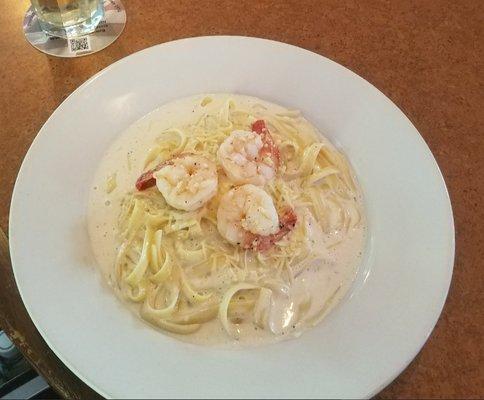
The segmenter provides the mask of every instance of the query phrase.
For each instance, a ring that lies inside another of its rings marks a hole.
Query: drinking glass
[[[94,31],[104,15],[103,0],[31,0],[32,5],[37,15],[39,23],[43,31],[48,35],[68,38],[86,35]]]

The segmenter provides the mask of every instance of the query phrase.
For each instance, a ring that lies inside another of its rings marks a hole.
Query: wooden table
[[[443,313],[427,344],[405,372],[380,394],[381,398],[474,398],[484,396],[484,299],[483,295],[484,217],[482,202],[484,195],[483,79],[484,1],[395,0],[391,1],[283,1],[219,0],[215,1],[163,0],[124,0],[128,17],[126,29],[118,41],[100,53],[76,59],[62,59],[44,55],[30,46],[23,37],[22,20],[29,1],[0,0],[0,227],[7,230],[9,205],[15,179],[25,153],[39,129],[56,107],[76,88],[94,74],[124,56],[156,44],[188,36],[231,34],[264,37],[297,45],[328,57],[356,72],[373,84],[397,104],[415,125],[430,147],[444,174],[451,196],[455,217],[457,246],[453,281]],[[95,394],[61,363],[41,338],[28,316],[20,298],[8,262],[0,265],[0,323],[34,366],[66,398],[93,398]]]

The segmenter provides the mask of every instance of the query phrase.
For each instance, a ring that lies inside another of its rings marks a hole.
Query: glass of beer
[[[37,15],[39,23],[43,31],[48,35],[68,38],[86,35],[94,31],[104,15],[103,0],[31,0],[32,5]]]

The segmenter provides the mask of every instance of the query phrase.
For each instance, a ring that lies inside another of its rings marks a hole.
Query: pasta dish
[[[365,222],[361,194],[352,169],[345,157],[298,112],[252,97],[237,95],[214,94],[195,96],[170,103],[135,123],[106,153],[95,179],[89,206],[89,229],[95,255],[111,286],[149,323],[186,340],[204,343],[241,342],[253,343],[298,335],[306,329],[318,323],[345,294],[354,278],[364,242]]]

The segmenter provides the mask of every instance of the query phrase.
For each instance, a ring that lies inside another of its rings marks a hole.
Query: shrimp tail
[[[155,172],[159,171],[162,167],[166,165],[166,163],[164,162],[159,164],[155,167],[147,171],[140,175],[135,184],[136,188],[138,191],[142,191],[151,187],[155,186],[156,182],[154,175]]]
[[[288,229],[289,231],[293,229],[297,221],[297,216],[295,212],[292,208],[287,208],[283,214],[280,218],[280,229]]]
[[[136,188],[139,192],[147,189],[156,185],[156,180],[154,174],[165,166],[173,164],[173,160],[181,158],[191,155],[193,153],[181,153],[168,160],[162,162],[157,165],[153,168],[142,173],[135,183]]]
[[[253,123],[251,127],[252,131],[256,133],[261,136],[262,141],[264,144],[263,154],[268,155],[273,159],[276,168],[278,168],[280,164],[280,153],[279,149],[274,140],[264,120],[258,120]]]
[[[297,221],[297,216],[292,208],[287,208],[286,210],[279,219],[280,220],[279,227],[279,231],[272,235],[272,244],[280,240],[290,232],[293,230]]]
[[[252,128],[252,131],[260,135],[264,134],[263,133],[268,131],[266,124],[264,120],[256,120],[252,125],[251,130]]]

